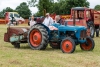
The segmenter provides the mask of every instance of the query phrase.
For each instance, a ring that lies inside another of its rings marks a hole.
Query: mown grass
[[[53,49],[49,46],[45,49],[47,50],[41,51],[37,50],[33,50],[29,47],[28,43],[22,44],[21,43],[21,48],[19,49],[15,49],[10,43],[4,42],[4,34],[6,31],[7,26],[5,25],[0,25],[0,67],[100,67],[100,37],[95,37],[94,39],[95,43],[95,47],[93,51],[83,51],[81,50],[79,44],[76,48],[75,52],[71,54],[69,54],[61,53],[63,52],[59,49]],[[26,26],[28,25],[24,25],[22,26]]]

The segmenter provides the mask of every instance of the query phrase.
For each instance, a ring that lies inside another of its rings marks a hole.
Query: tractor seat
[[[49,26],[49,29],[52,30],[57,30],[59,29],[54,26]]]

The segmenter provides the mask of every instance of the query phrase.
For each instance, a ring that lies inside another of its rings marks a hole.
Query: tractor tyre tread
[[[31,48],[35,50],[42,50],[46,49],[46,48],[48,44],[48,37],[49,39],[48,33],[44,26],[43,26],[40,24],[35,24],[35,26],[34,24],[30,30],[29,29],[28,36],[28,43]],[[40,45],[36,47],[31,44],[30,39],[30,33],[35,29],[36,29],[40,31],[42,38],[41,44]]]

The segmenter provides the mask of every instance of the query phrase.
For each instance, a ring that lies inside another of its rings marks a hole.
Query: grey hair
[[[60,19],[60,15],[57,15],[54,17]]]

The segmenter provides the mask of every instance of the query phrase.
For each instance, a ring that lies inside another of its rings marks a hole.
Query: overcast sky
[[[18,5],[19,7],[20,3],[25,2],[27,2],[27,0],[0,0],[0,11],[3,11],[1,10],[7,7],[12,7],[10,8],[15,9]],[[99,3],[100,0],[88,0],[86,1],[90,2],[90,8],[94,8],[96,4],[97,6],[99,4],[100,6],[100,1]],[[33,14],[34,13],[35,13],[39,10],[35,7],[30,7],[30,8]]]

